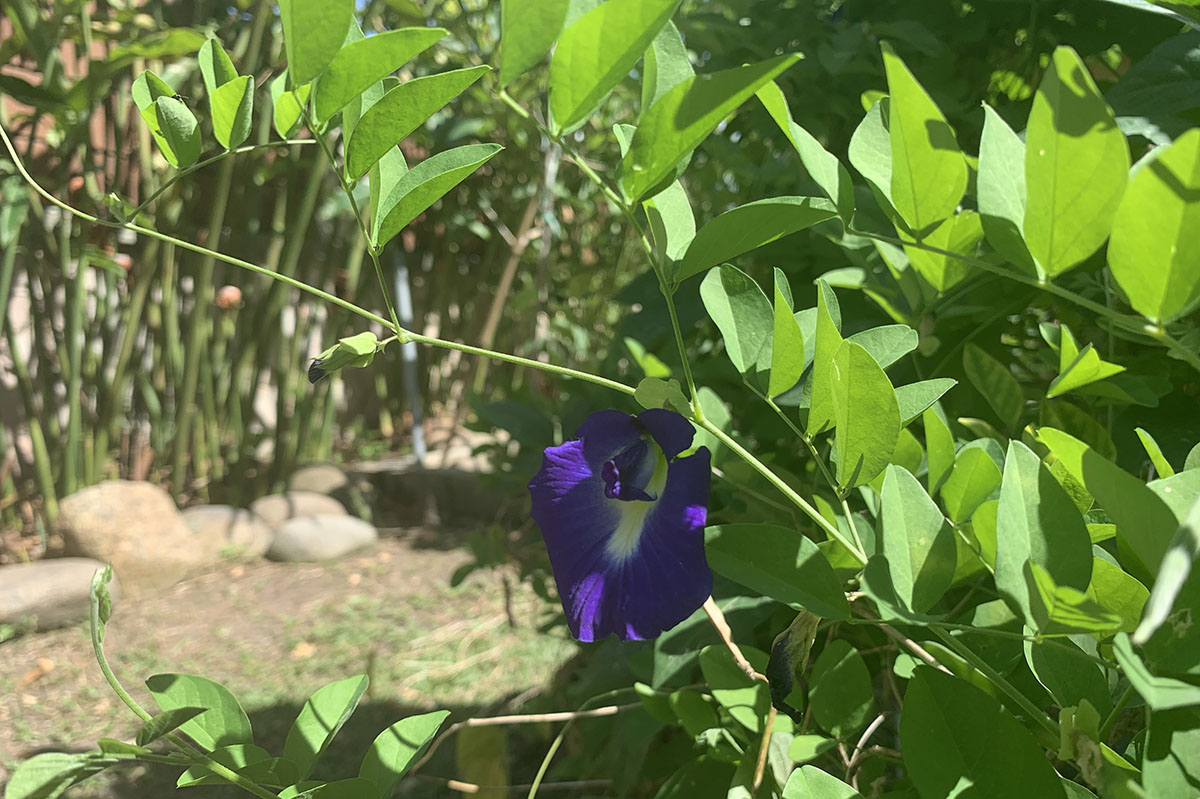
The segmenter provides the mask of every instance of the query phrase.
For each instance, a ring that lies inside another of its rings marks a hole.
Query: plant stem
[[[860,565],[865,565],[867,559],[863,551],[848,539],[815,508],[769,468],[724,431],[707,419],[696,419],[696,423],[715,436],[774,486],[816,523],[831,538],[839,542],[847,549]]]
[[[193,437],[192,427],[196,417],[196,395],[202,356],[207,356],[207,342],[210,330],[215,251],[204,255],[194,283],[193,302],[187,338],[182,389],[176,400],[177,426],[172,462],[171,491],[177,497],[183,493],[187,483],[189,459],[196,479],[203,480],[206,475],[206,453],[195,452],[190,460],[187,444]],[[215,195],[207,227],[210,239],[215,243],[219,242],[223,226],[228,197],[232,189],[235,159],[231,158],[222,162]]]
[[[961,641],[943,630],[933,627],[928,628],[951,649],[1001,690],[1026,713],[1029,721],[1036,724],[1049,734],[1052,740],[1058,742],[1060,733],[1058,725],[1021,692]],[[1053,749],[1057,747],[1047,747]]]

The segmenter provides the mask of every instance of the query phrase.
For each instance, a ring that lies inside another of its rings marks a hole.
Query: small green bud
[[[348,366],[363,367],[370,365],[379,349],[379,343],[374,333],[366,332],[340,339],[337,344],[320,353],[312,362],[308,370],[309,383],[315,384],[330,374]]]

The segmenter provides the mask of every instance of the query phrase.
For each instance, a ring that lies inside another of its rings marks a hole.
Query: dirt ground
[[[376,546],[331,564],[225,563],[152,599],[116,602],[104,646],[119,680],[152,712],[157,709],[142,682],[154,673],[180,672],[204,675],[228,686],[247,709],[259,744],[276,751],[306,697],[327,682],[366,672],[372,684],[355,715],[326,757],[324,778],[354,775],[359,758],[376,734],[403,716],[444,707],[453,711],[451,719],[510,712],[537,696],[576,650],[559,625],[541,633],[557,612],[512,580],[510,597],[500,573],[478,572],[456,589],[449,586],[450,575],[468,558],[461,550],[422,547],[416,539],[385,538]],[[94,660],[84,624],[72,628],[24,636],[0,645],[0,785],[17,762],[41,751],[81,751],[93,749],[99,736],[131,741],[139,722],[108,689]],[[167,767],[134,767],[87,782],[67,795],[111,799],[173,794],[175,772]],[[454,778],[453,755],[430,762],[414,796],[445,795],[433,775]],[[191,789],[189,797],[232,796],[226,789]]]

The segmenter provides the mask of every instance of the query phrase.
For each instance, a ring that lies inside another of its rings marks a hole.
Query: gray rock
[[[142,595],[167,588],[207,563],[203,547],[188,529],[170,496],[162,489],[149,483],[125,481],[110,481],[86,488],[62,500],[55,527],[63,539],[66,555],[86,557],[111,563],[129,595]]]
[[[183,520],[194,536],[202,544],[211,561],[224,558],[251,559],[262,557],[270,546],[273,532],[265,521],[251,511],[224,505],[208,505],[189,508],[182,512]]]
[[[289,491],[283,494],[264,496],[251,503],[250,509],[266,522],[274,530],[278,530],[285,521],[299,517],[322,515],[347,515],[345,507],[337,500],[319,493],[303,491]]]
[[[38,631],[68,626],[89,618],[90,606],[89,594],[92,577],[105,564],[88,558],[61,558],[0,567],[0,624],[12,624],[21,627],[31,623]],[[115,576],[109,585],[109,592],[116,600],[120,589]]]
[[[337,558],[376,541],[379,536],[374,526],[362,520],[346,515],[317,515],[290,519],[277,529],[268,555],[271,559],[283,561],[321,561]]]
[[[333,496],[346,489],[349,484],[348,476],[338,467],[324,462],[300,467],[290,476],[288,488],[292,491],[304,491]]]

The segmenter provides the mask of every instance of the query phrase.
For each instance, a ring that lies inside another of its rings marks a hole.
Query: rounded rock
[[[0,624],[8,624],[23,628],[28,624],[37,630],[49,630],[82,622],[90,616],[90,587],[93,576],[104,564],[93,559],[72,557],[46,560],[0,567]],[[116,600],[120,591],[116,577],[108,585],[110,595]]]
[[[62,500],[54,528],[63,538],[66,555],[91,558],[111,563],[129,595],[147,594],[169,587],[206,563],[205,552],[188,529],[174,503],[166,491],[150,483],[127,481],[109,481],[80,490]]]
[[[292,491],[303,491],[329,495],[334,495],[341,491],[345,490],[349,483],[348,477],[339,467],[326,463],[316,463],[300,467],[290,476],[288,488]]]
[[[253,512],[224,505],[203,505],[185,509],[182,513],[183,520],[207,553],[210,560],[218,560],[223,558],[244,559],[255,559],[263,556],[269,548],[272,540],[272,530],[266,522]]]
[[[294,562],[299,561],[322,561],[334,559],[375,542],[379,536],[374,526],[360,519],[346,515],[316,515],[290,519],[277,529],[267,557],[274,560]]]
[[[282,494],[264,496],[251,503],[250,509],[267,523],[272,529],[277,531],[283,523],[290,519],[301,517],[323,515],[348,515],[346,509],[338,500],[318,493],[306,491],[289,491]]]

